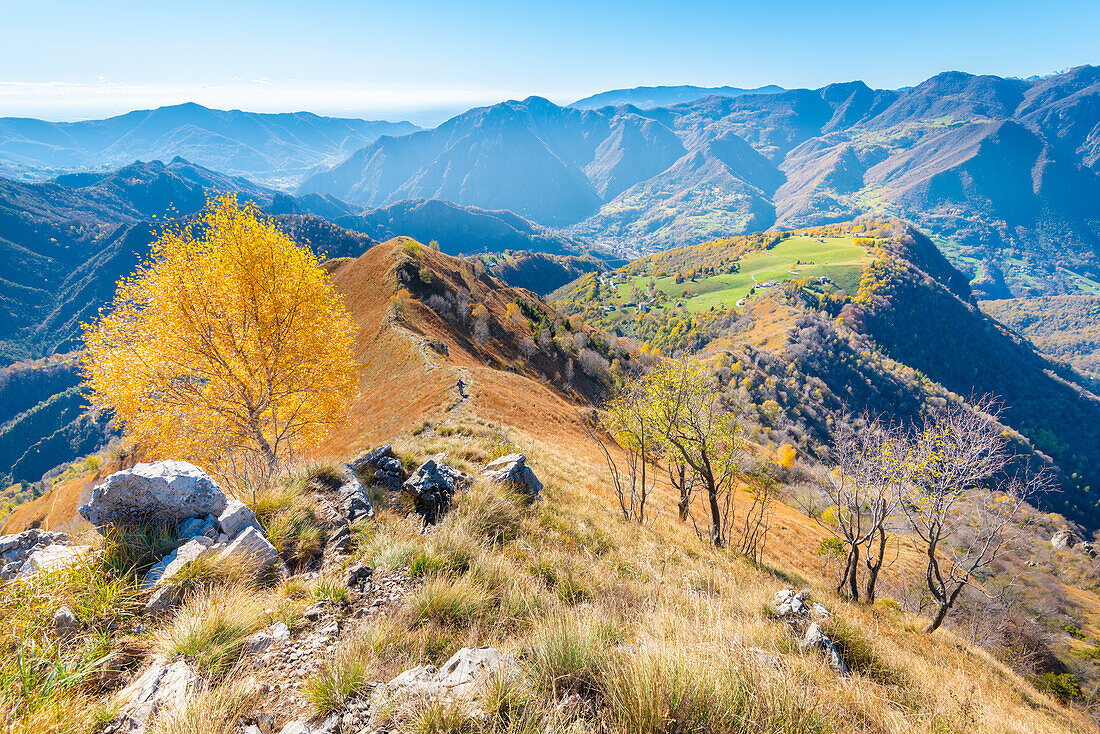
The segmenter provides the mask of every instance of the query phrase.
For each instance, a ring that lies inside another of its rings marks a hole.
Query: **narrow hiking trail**
[[[428,338],[418,335],[395,321],[391,319],[389,326],[410,340],[415,344],[425,366],[425,373],[429,373],[435,370],[449,370],[456,376],[455,385],[458,400],[446,406],[443,411],[450,418],[462,417],[468,414],[468,404],[473,393],[473,386],[474,382],[471,371],[466,367],[452,364],[442,365],[436,363],[432,356],[433,350]],[[460,380],[464,386],[463,392],[457,392],[457,384]]]

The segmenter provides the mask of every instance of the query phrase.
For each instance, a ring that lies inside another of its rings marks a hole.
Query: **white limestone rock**
[[[227,506],[227,498],[211,477],[190,463],[177,461],[161,461],[139,464],[133,468],[114,473],[93,489],[90,501],[79,509],[80,514],[96,527],[125,524],[147,520],[175,522],[206,515],[220,516]]]

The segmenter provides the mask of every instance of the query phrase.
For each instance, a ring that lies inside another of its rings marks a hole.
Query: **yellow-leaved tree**
[[[96,407],[111,410],[150,457],[189,460],[236,486],[238,492],[253,489],[298,452],[316,446],[333,424],[341,420],[357,385],[358,367],[355,360],[356,327],[312,251],[293,242],[275,223],[230,195],[213,199],[194,224],[169,226],[153,245],[149,258],[129,277],[120,280],[110,312],[83,326],[85,343],[83,363],[91,401]]]

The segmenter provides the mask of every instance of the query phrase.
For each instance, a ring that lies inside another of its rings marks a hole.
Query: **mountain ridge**
[[[947,71],[904,90],[875,90],[858,81],[754,95],[714,96],[645,111],[632,105],[577,110],[534,97],[471,110],[434,129],[395,139],[379,139],[334,167],[306,178],[298,191],[326,193],[374,207],[403,198],[443,198],[465,205],[510,209],[540,224],[562,228],[605,245],[647,252],[760,229],[810,226],[849,219],[864,212],[901,216],[932,233],[953,261],[976,278],[980,261],[999,262],[1016,294],[1072,290],[1072,279],[1028,260],[1057,254],[1062,268],[1087,278],[1100,278],[1095,245],[1100,241],[1100,221],[1091,205],[1100,189],[1100,68],[1086,66],[1033,81]],[[728,160],[705,153],[717,142],[738,139],[756,154]],[[768,186],[759,186],[759,168],[767,169]]]
[[[420,129],[410,123],[324,117],[308,112],[278,113],[253,113],[240,110],[215,110],[192,102],[146,110],[138,110],[106,119],[71,122],[51,122],[29,118],[0,118],[0,166],[26,173],[35,180],[63,170],[117,167],[132,161],[180,156],[231,175],[244,175],[269,183],[292,182],[315,167],[339,159],[384,134],[405,134]]]

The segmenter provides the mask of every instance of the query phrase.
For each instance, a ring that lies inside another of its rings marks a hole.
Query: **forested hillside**
[[[649,256],[601,276],[588,275],[549,296],[564,312],[582,314],[586,320],[643,343],[643,349],[667,353],[722,352],[738,397],[773,433],[772,442],[788,441],[811,454],[824,456],[832,426],[865,411],[911,421],[924,406],[947,400],[973,401],[989,395],[1003,405],[1003,422],[1018,438],[1017,450],[1037,463],[1056,465],[1062,490],[1042,498],[1043,504],[1093,528],[1100,526],[1100,457],[1093,437],[1100,434],[1100,402],[1085,377],[1049,359],[976,308],[965,280],[921,232],[898,222],[874,220],[793,232],[734,238]],[[837,251],[831,243],[846,241],[867,254],[831,271],[822,270]],[[765,260],[802,239],[801,256],[775,265]],[[772,280],[756,283],[756,272],[769,272]],[[753,278],[747,286],[741,270],[749,271]]]

